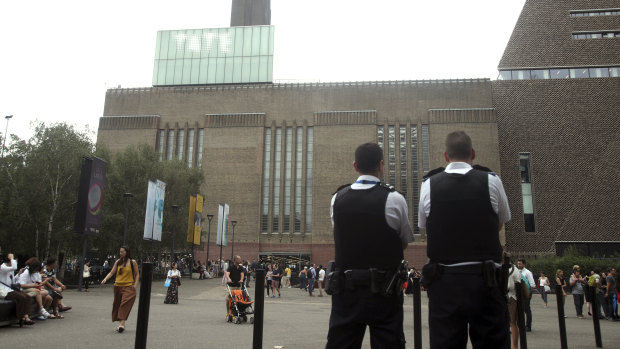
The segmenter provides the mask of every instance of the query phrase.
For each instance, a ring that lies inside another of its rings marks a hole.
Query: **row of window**
[[[572,36],[573,39],[591,39],[612,38],[619,38],[620,36],[620,31],[600,31],[602,32],[580,33],[573,33]]]
[[[305,233],[312,233],[313,143],[313,127],[305,127],[306,135],[305,141],[306,149],[306,167],[305,178],[303,171],[303,163],[304,127],[288,127],[284,128],[276,127],[275,129],[265,128],[263,174],[263,186],[261,217],[261,233],[301,233],[302,219],[305,223]],[[302,194],[304,179],[306,184],[305,201],[306,206],[305,217],[302,217]],[[291,213],[291,206],[295,209]],[[269,220],[271,215],[271,225]]]
[[[501,70],[499,73],[498,80],[518,80],[541,79],[557,79],[580,78],[599,78],[620,77],[620,67],[599,67],[595,68],[568,68],[546,69],[516,70]]]
[[[195,163],[197,167],[201,167],[203,154],[204,129],[187,129],[187,140],[185,136],[186,134],[186,129],[171,129],[165,130],[161,129],[158,133],[157,147],[159,155],[159,161],[176,159],[181,161],[185,161],[188,167],[193,167]]]
[[[532,185],[531,176],[531,157],[529,153],[520,153],[520,164],[521,180],[522,192],[523,208],[525,227],[524,227],[526,232],[535,232],[535,225],[533,205]]]
[[[570,16],[573,17],[578,17],[599,16],[603,16],[620,15],[620,9],[602,9],[598,10],[575,10],[570,12]]]
[[[407,201],[410,208],[411,218],[413,225],[414,233],[419,234],[419,229],[417,226],[417,214],[419,203],[419,173],[418,152],[420,148],[417,125],[412,125],[408,126],[404,125],[397,126],[388,124],[387,129],[387,174],[388,182],[396,187],[403,195]],[[421,131],[422,135],[422,168],[425,173],[430,170],[429,137],[429,130],[428,125],[422,125]],[[377,142],[381,148],[385,150],[385,126],[381,125],[377,127]],[[396,167],[397,161],[399,165],[399,171],[397,172]],[[411,178],[411,182],[408,186],[408,178]],[[396,156],[397,150],[398,148],[398,162]],[[409,169],[409,161],[410,159],[411,167]],[[408,193],[412,193],[410,198]]]

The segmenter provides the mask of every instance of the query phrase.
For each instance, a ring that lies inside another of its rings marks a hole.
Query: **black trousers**
[[[523,306],[526,317],[526,328],[531,329],[532,321],[531,303],[531,299],[525,299],[524,297],[523,302]]]
[[[371,348],[376,349],[384,348],[397,349],[405,349],[405,341],[403,329],[403,297],[401,293],[388,298],[378,294],[372,294],[367,286],[363,288],[359,287],[354,291],[345,290],[337,295],[332,295],[332,305],[326,349],[337,349],[360,348],[365,334],[366,327],[370,327],[370,336]]]
[[[498,287],[492,288],[487,287],[482,275],[466,274],[444,274],[441,279],[433,283],[427,290],[429,301],[429,321],[430,343],[431,349],[465,349],[467,345],[468,334],[474,349],[490,348],[499,349],[507,349],[511,347],[510,339],[508,306],[505,298]]]

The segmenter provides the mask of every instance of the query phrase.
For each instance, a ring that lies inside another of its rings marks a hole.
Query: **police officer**
[[[475,155],[470,137],[464,131],[456,131],[446,135],[444,159],[449,163],[445,169],[424,180],[421,189],[419,211],[419,228],[427,228],[427,254],[430,262],[423,268],[423,279],[428,283],[430,348],[466,348],[468,332],[473,348],[510,348],[509,325],[506,300],[501,291],[499,277],[502,249],[499,239],[499,233],[504,223],[511,219],[507,199],[501,181],[495,173],[471,168]]]
[[[340,188],[333,197],[331,203],[331,214],[334,230],[336,271],[328,276],[328,284],[331,290],[337,289],[332,294],[332,306],[329,327],[327,348],[360,348],[367,325],[370,329],[371,348],[405,348],[405,341],[403,329],[403,299],[401,288],[392,290],[387,295],[385,288],[388,279],[394,275],[403,258],[403,251],[413,239],[413,233],[408,220],[408,210],[405,198],[391,187],[380,181],[383,176],[384,161],[382,149],[375,143],[367,143],[359,146],[355,153],[354,169],[360,175],[355,183]]]

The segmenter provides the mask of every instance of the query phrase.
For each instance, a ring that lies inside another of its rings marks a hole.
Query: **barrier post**
[[[255,285],[254,312],[253,337],[253,349],[262,349],[263,335],[264,302],[264,294],[265,286],[264,288],[265,278],[265,269],[256,269]]]
[[[600,326],[600,319],[599,306],[596,291],[596,286],[591,286],[588,291],[590,293],[592,312],[593,321],[596,347],[603,347]]]
[[[422,349],[422,332],[421,309],[421,300],[420,277],[414,277],[412,286],[413,288],[413,306],[414,340],[414,349]]]
[[[520,349],[527,349],[527,339],[525,321],[525,317],[522,297],[523,297],[522,293],[521,282],[515,282],[515,290],[517,298],[517,324],[519,329],[520,343]]]
[[[564,298],[562,289],[562,285],[555,285],[555,291],[557,304],[558,314],[558,318],[560,334],[561,348],[563,349],[567,349],[567,340],[565,320],[564,303]]]
[[[142,265],[142,270],[140,284],[140,292],[139,305],[137,319],[135,343],[134,349],[146,349],[150,303],[150,299],[152,282],[152,276],[153,264],[145,261]]]

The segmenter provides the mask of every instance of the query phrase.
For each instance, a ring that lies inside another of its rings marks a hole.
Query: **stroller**
[[[248,322],[248,318],[247,315],[254,314],[254,311],[252,307],[253,302],[250,298],[244,283],[241,284],[241,290],[231,289],[229,284],[226,285],[229,296],[227,299],[227,306],[228,312],[226,316],[227,322],[234,322],[235,324],[239,324],[243,322]],[[250,317],[249,321],[252,325],[254,322],[254,317]]]

